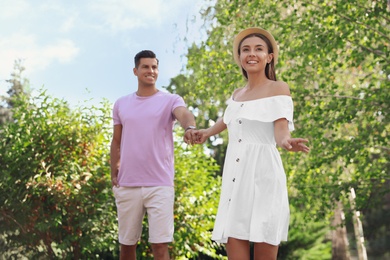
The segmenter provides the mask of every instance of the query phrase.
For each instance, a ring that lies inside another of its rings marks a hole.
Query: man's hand
[[[115,187],[113,186],[118,187],[119,187],[117,178],[117,174],[113,175],[115,174],[111,174],[111,178],[112,186]]]
[[[194,140],[196,139],[195,133],[193,133],[197,130],[193,129],[189,129],[187,130],[186,130],[183,138],[184,142],[190,145],[191,145],[195,144]]]

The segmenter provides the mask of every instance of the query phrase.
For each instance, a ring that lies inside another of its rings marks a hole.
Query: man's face
[[[157,80],[159,71],[158,68],[158,64],[157,59],[153,58],[141,58],[140,61],[138,68],[134,68],[134,76],[135,74],[138,78],[138,82],[143,83],[145,85],[155,85],[155,84]]]

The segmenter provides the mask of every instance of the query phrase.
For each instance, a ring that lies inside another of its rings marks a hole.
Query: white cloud
[[[60,32],[66,33],[71,31],[75,26],[77,19],[78,21],[78,16],[76,15],[70,15],[70,16],[66,18],[66,19],[62,24],[59,29]]]
[[[181,0],[143,0],[139,1],[119,0],[97,0],[91,2],[89,6],[93,11],[97,11],[103,19],[104,23],[110,27],[110,29],[116,32],[121,31],[145,27],[159,27],[168,20],[173,20],[178,14],[180,7],[185,6],[187,1]]]
[[[11,17],[16,17],[20,15],[22,15],[26,12],[29,11],[30,6],[26,0],[1,0],[0,5],[0,16],[3,20],[7,19]]]
[[[61,63],[66,63],[71,61],[78,55],[79,51],[79,50],[71,40],[67,39],[60,39],[55,43],[48,46],[42,48],[39,52],[40,55],[43,59],[48,61],[57,60]]]
[[[8,72],[12,71],[13,65],[16,59],[23,59],[23,64],[26,68],[27,74],[44,69],[52,63],[55,62],[64,63],[69,62],[77,56],[79,50],[71,40],[67,39],[56,40],[56,41],[45,46],[38,46],[36,38],[34,35],[14,34],[8,37],[0,39],[0,72]],[[6,77],[9,75],[0,75],[2,77]]]

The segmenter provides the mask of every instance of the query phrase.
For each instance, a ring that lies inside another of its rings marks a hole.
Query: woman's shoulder
[[[237,88],[233,91],[232,96],[235,96],[235,94],[241,91],[244,87],[239,87],[241,88]]]
[[[289,87],[287,83],[283,81],[274,81],[270,86],[270,91],[271,96],[275,96],[284,95],[291,96]]]

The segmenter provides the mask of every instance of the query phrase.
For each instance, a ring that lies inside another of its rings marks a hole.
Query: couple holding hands
[[[293,103],[287,83],[276,80],[275,69],[278,57],[278,46],[271,33],[261,28],[254,27],[245,29],[236,35],[233,42],[233,55],[247,83],[234,91],[229,99],[223,116],[207,129],[196,129],[195,119],[192,113],[187,109],[183,98],[175,94],[161,92],[156,87],[159,61],[152,51],[141,51],[135,57],[134,75],[138,78],[138,91],[117,100],[113,108],[114,131],[111,146],[111,176],[118,215],[120,251],[120,259],[136,259],[136,246],[141,236],[143,215],[148,214],[149,238],[155,259],[170,259],[168,245],[173,239],[174,226],[173,215],[174,194],[173,125],[177,119],[185,131],[183,140],[188,144],[202,144],[209,138],[227,129],[229,138],[223,171],[221,193],[218,210],[212,235],[214,241],[225,244],[227,253],[229,259],[250,259],[250,243],[254,244],[254,259],[277,259],[278,247],[281,241],[287,241],[289,221],[289,207],[285,172],[277,146],[292,152],[310,152],[305,138],[291,138],[290,131],[294,130],[293,115]]]

